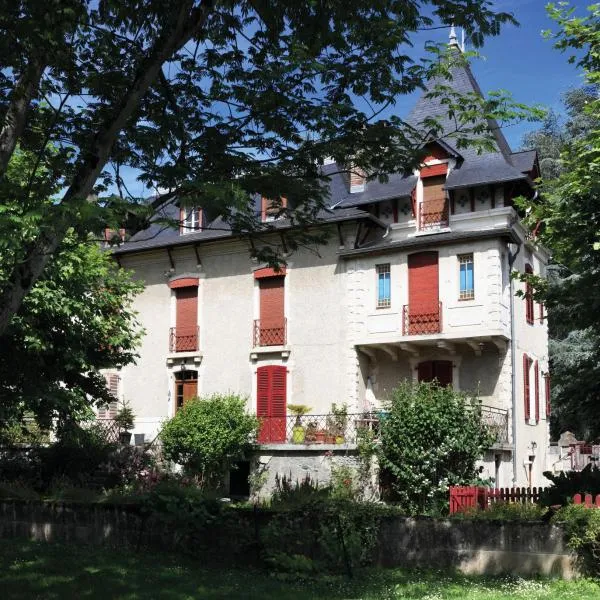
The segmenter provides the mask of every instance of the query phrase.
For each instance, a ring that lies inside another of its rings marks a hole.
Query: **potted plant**
[[[311,407],[304,405],[289,404],[287,408],[289,412],[296,416],[296,420],[292,429],[292,443],[301,444],[305,442],[306,435],[306,431],[301,421],[301,417],[307,414],[311,411]]]
[[[132,435],[131,430],[133,429],[135,416],[131,408],[124,403],[117,413],[114,419],[114,422],[118,429],[119,433],[119,442],[123,444],[130,444]]]
[[[311,421],[306,425],[305,438],[305,443],[317,443],[317,425],[315,421]]]
[[[340,404],[339,407],[336,403],[332,403],[331,408],[331,414],[328,418],[329,424],[329,429],[332,439],[331,443],[340,444],[344,444],[347,426],[348,416],[348,411],[347,404]]]

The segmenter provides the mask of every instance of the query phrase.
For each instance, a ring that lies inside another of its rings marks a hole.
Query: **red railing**
[[[403,310],[403,335],[412,335],[440,333],[442,330],[442,302],[425,305],[412,306],[410,305],[404,305]]]
[[[477,509],[484,510],[496,503],[538,503],[540,499],[541,494],[545,488],[539,487],[528,488],[524,487],[502,488],[494,489],[481,486],[451,486],[449,491],[450,499],[450,514],[454,514],[460,512],[466,512]]]
[[[447,227],[449,224],[449,206],[448,199],[444,198],[437,198],[421,202],[419,209],[419,230],[423,230],[434,229],[442,227]]]
[[[287,319],[283,319],[283,325],[275,327],[269,326],[270,327],[261,326],[260,320],[254,320],[253,333],[253,343],[255,347],[264,346],[274,346],[285,345],[287,342]]]
[[[189,327],[187,328],[178,327],[170,329],[169,342],[169,348],[170,352],[188,352],[197,351],[199,348],[199,327]]]
[[[305,445],[322,444],[355,444],[357,440],[357,433],[361,428],[376,432],[378,431],[379,421],[376,415],[368,413],[358,414],[336,415],[304,415],[300,417],[290,415],[279,417],[259,417],[261,425],[258,437],[258,442],[263,444],[284,443]]]

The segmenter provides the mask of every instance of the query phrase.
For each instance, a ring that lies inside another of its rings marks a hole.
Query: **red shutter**
[[[416,218],[417,214],[416,205],[416,186],[411,192],[411,202],[412,214],[413,218]]]
[[[524,417],[526,422],[529,421],[530,415],[530,382],[529,371],[530,359],[525,353],[523,356],[523,370],[524,392]]]
[[[540,409],[539,386],[539,371],[538,362],[536,359],[534,366],[534,377],[535,377],[534,381],[535,391],[534,389],[535,397],[535,420],[537,424],[540,419]]]
[[[285,344],[284,290],[284,286],[285,278],[281,276],[259,279],[260,301],[260,346],[281,345]]]
[[[287,369],[283,366],[266,366],[257,368],[257,417],[264,417],[258,437],[259,443],[283,442],[286,438],[286,391]]]
[[[550,375],[546,374],[544,378],[545,380],[545,392],[546,414],[546,418],[550,417],[551,411],[551,394]]]
[[[531,283],[527,282],[526,281],[525,288],[526,317],[526,321],[529,325],[534,323],[534,310],[533,289]],[[525,274],[533,274],[533,267],[529,264],[525,264]]]
[[[439,295],[439,277],[438,252],[420,252],[408,256],[409,280],[408,335],[428,333],[435,333],[440,331]]]
[[[176,288],[176,351],[194,351],[198,349],[198,330],[197,323],[198,301],[198,287],[184,287],[182,288]]]

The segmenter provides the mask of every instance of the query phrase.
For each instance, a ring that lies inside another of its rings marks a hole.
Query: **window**
[[[287,207],[287,199],[284,197],[281,198],[279,202],[268,198],[262,197],[261,202],[261,218],[263,222],[273,221],[281,217],[281,211]]]
[[[460,285],[459,294],[459,300],[470,300],[474,299],[474,265],[473,254],[467,254],[458,256],[459,264]]]
[[[545,393],[546,415],[547,420],[550,416],[551,412],[551,393],[550,376],[549,372],[544,375],[545,387]]]
[[[452,361],[438,360],[420,362],[417,367],[418,381],[421,382],[431,382],[436,381],[439,386],[446,387],[452,387],[453,377],[453,365]]]
[[[178,411],[190,400],[197,397],[198,387],[197,371],[185,370],[175,373],[175,410]]]
[[[389,308],[391,305],[391,282],[390,263],[386,264],[382,264],[376,265],[377,279],[377,308]]]
[[[202,209],[198,207],[182,207],[180,216],[181,228],[181,234],[191,233],[200,230],[202,226]]]
[[[533,289],[531,283],[527,281],[525,285],[525,302],[526,322],[531,325],[535,324],[534,323],[534,308]],[[533,274],[533,267],[529,264],[525,264],[525,273],[529,275]]]
[[[530,416],[530,372],[530,368],[532,361],[526,354],[523,354],[523,380],[524,402],[524,418],[526,422],[529,422]]]

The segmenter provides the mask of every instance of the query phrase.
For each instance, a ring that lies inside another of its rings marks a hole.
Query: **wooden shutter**
[[[257,368],[257,416],[263,419],[258,439],[260,443],[284,442],[286,438],[286,424],[287,368],[283,366],[266,366]]]
[[[530,418],[530,378],[529,373],[530,359],[525,353],[523,356],[523,371],[524,393],[524,416],[526,423]]]
[[[116,416],[118,409],[118,400],[119,384],[120,378],[118,374],[104,374],[106,385],[109,393],[116,399],[105,405],[98,408],[98,417],[102,419],[112,419]]]
[[[440,331],[439,294],[439,277],[438,252],[423,252],[408,255],[409,281],[408,334],[434,333]]]
[[[526,316],[526,321],[529,325],[534,323],[534,309],[533,290],[532,285],[528,282],[526,282],[525,287]],[[525,264],[525,274],[533,274],[533,267],[529,264]]]
[[[284,287],[285,277],[281,276],[259,279],[260,307],[260,337],[259,342],[261,346],[285,345]]]
[[[416,186],[411,192],[411,202],[412,214],[413,218],[416,218],[417,214],[416,203]]]
[[[198,302],[198,286],[176,288],[176,351],[194,351],[198,349],[198,331],[197,324]]]
[[[441,179],[445,182],[448,167],[447,163],[441,163],[432,165],[421,168],[420,173],[421,179],[436,177]]]
[[[551,394],[550,375],[546,374],[544,377],[545,381],[545,396],[546,414],[546,418],[550,417],[551,411]]]
[[[538,362],[536,359],[534,366],[534,383],[535,405],[535,420],[537,424],[540,419],[540,408],[539,385],[539,369]]]

